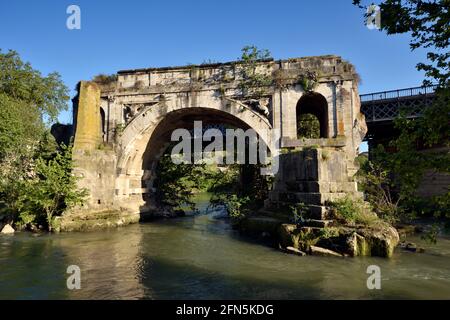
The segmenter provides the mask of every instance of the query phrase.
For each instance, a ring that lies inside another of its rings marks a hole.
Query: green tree
[[[158,199],[158,204],[162,206],[167,206],[172,208],[176,208],[185,205],[189,206],[193,211],[195,208],[195,203],[192,202],[193,191],[200,188],[200,186],[204,183],[205,165],[203,164],[189,164],[187,163],[175,164],[172,160],[170,152],[163,155],[159,161],[156,171],[157,173],[157,177],[155,181],[156,194],[155,199]]]
[[[410,44],[411,49],[423,48],[428,49],[427,57],[428,61],[418,63],[417,68],[426,72],[426,77],[433,81],[437,81],[442,88],[448,88],[450,71],[449,65],[450,53],[447,49],[450,41],[450,0],[385,0],[376,2],[381,11],[381,30],[386,32],[389,35],[409,33],[411,37]],[[361,0],[353,0],[353,4],[365,9],[368,6]]]
[[[421,1],[411,0],[384,0],[377,3],[381,10],[381,30],[390,35],[408,33],[410,37],[410,49],[414,50],[421,48],[427,50],[427,60],[417,63],[417,69],[425,72],[424,85],[437,84],[434,103],[430,106],[426,107],[421,117],[414,119],[407,118],[403,113],[395,121],[395,126],[399,131],[399,136],[390,143],[395,148],[396,152],[391,154],[383,154],[377,158],[383,161],[384,168],[388,169],[390,176],[395,176],[396,183],[402,205],[413,209],[416,189],[424,173],[429,171],[450,173],[450,154],[446,150],[450,145],[450,91],[449,84],[450,62],[450,52],[448,48],[450,36],[450,0]],[[431,200],[429,206],[449,204],[449,193]],[[443,147],[444,151],[426,152],[419,150],[431,147]],[[353,0],[353,4],[362,8],[366,7],[361,0]],[[443,212],[449,212],[448,208],[443,208]]]
[[[22,185],[24,191],[20,196],[18,201],[19,217],[21,221],[25,224],[36,221],[45,221],[50,232],[56,223],[55,216],[61,215],[64,211],[82,203],[87,195],[87,190],[77,188],[77,182],[78,178],[73,174],[72,148],[63,145],[59,151],[49,157],[49,153],[45,152],[41,152],[33,165],[34,169],[34,173],[32,178],[26,180]]]
[[[370,161],[365,157],[360,156],[357,160],[360,168],[357,174],[359,185],[365,193],[366,199],[372,206],[378,216],[391,223],[395,223],[400,221],[405,222],[410,218],[399,206],[400,198],[394,194],[395,186],[390,176],[390,172],[385,168],[389,166],[384,161],[377,159],[374,161]],[[376,158],[382,155],[386,157],[386,154],[381,145],[376,148],[379,149],[375,154]]]
[[[38,71],[32,68],[30,64],[22,61],[16,51],[10,51],[4,54],[0,49],[0,93],[9,97],[15,101],[25,103],[34,117],[37,114],[49,121],[55,121],[60,111],[67,109],[68,91],[67,87],[63,83],[59,74],[55,72],[44,76]]]
[[[22,62],[16,51],[10,51],[4,54],[0,49],[0,162],[20,161],[23,157],[28,158],[34,151],[46,129],[46,125],[55,120],[60,111],[67,110],[68,90],[57,73],[52,73],[45,77],[41,75],[39,71],[33,69],[29,63]],[[1,172],[3,177],[5,172]]]
[[[4,53],[0,50],[0,201],[9,214],[9,221],[18,219],[23,223],[31,223],[44,217],[44,221],[51,230],[52,218],[79,201],[80,191],[76,189],[75,178],[71,174],[72,164],[70,158],[70,148],[59,149],[49,133],[49,125],[56,120],[60,111],[67,109],[68,90],[57,73],[51,73],[45,77],[28,63],[23,62],[15,50]]]

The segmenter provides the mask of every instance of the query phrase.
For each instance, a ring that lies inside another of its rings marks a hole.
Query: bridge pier
[[[269,198],[265,205],[266,209],[272,210],[281,208],[288,209],[292,205],[303,203],[309,207],[310,211],[310,218],[320,220],[326,220],[327,206],[328,202],[342,198],[348,195],[355,197],[362,197],[362,194],[357,191],[357,185],[347,167],[345,151],[329,149],[325,150],[321,149],[305,149],[301,150],[292,150],[287,153],[280,155],[280,171],[276,178],[274,190],[270,192]]]

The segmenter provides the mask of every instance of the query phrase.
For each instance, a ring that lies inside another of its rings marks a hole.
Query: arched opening
[[[298,138],[328,138],[328,103],[323,95],[316,93],[307,93],[301,97],[296,106],[297,134]]]
[[[231,188],[227,190],[218,190],[224,194],[228,193],[242,196],[249,192],[258,191],[258,196],[263,197],[261,190],[250,190],[253,186],[252,179],[260,181],[259,172],[259,165],[246,164],[242,165],[230,165],[224,158],[221,164],[213,163],[206,166],[191,164],[187,165],[181,164],[175,165],[171,163],[170,154],[176,142],[171,142],[172,133],[177,129],[186,129],[193,137],[194,123],[201,121],[203,134],[209,129],[218,130],[224,134],[222,142],[224,153],[218,155],[226,158],[225,149],[227,145],[225,130],[230,129],[242,129],[245,133],[250,127],[245,122],[233,115],[219,110],[200,108],[189,108],[168,113],[155,128],[147,144],[142,160],[142,187],[145,191],[142,195],[146,205],[141,212],[149,211],[155,208],[160,211],[167,212],[167,206],[173,206],[181,199],[187,199],[190,195],[190,188],[199,188],[198,177],[201,181],[200,186],[203,182],[203,189],[199,192],[207,192],[215,194],[217,185],[210,184],[218,177],[231,180],[223,181],[219,187]],[[247,162],[250,157],[250,139],[245,137],[245,158]],[[211,140],[202,142],[202,150],[217,139],[214,136]],[[260,164],[259,149],[257,155]],[[192,145],[195,143],[192,138]],[[263,144],[267,151],[267,146]],[[159,201],[164,199],[169,201]],[[180,194],[173,193],[178,191]]]
[[[101,132],[100,132],[102,139],[102,141],[106,142],[106,117],[104,109],[101,106],[100,109],[100,119],[101,123],[100,124],[100,128]]]

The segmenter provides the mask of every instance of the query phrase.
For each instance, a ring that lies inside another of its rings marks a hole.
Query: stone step
[[[276,218],[265,216],[252,216],[245,219],[241,222],[241,229],[247,232],[257,234],[262,234],[263,232],[267,232],[272,235],[276,234],[278,228],[284,221]]]
[[[293,213],[291,209],[292,203],[280,201],[267,201],[263,210],[270,212],[275,212],[278,214],[283,215],[289,218],[293,217]],[[319,205],[307,205],[308,211],[304,214],[304,218],[308,219],[323,220],[327,220],[329,217],[329,212],[328,207]],[[272,215],[271,213],[267,215]]]
[[[323,229],[323,228],[318,227],[314,227],[304,226],[299,228],[300,231],[307,234],[311,234],[315,237],[319,237]]]
[[[264,205],[264,210],[270,211],[273,212],[285,212],[289,214],[291,210],[290,207],[291,205],[292,207],[292,203],[289,203],[271,199],[270,200],[270,196],[268,200],[267,198]]]
[[[321,193],[291,192],[279,192],[278,197],[279,201],[294,203],[302,202],[303,203],[313,205],[323,205],[327,201],[333,201],[344,197],[348,194],[342,192],[332,193]]]
[[[268,209],[261,209],[257,211],[257,215],[260,216],[258,215],[269,217],[283,221],[290,221],[291,217],[291,216],[290,212],[286,210]]]
[[[300,256],[306,256],[306,253],[294,247],[290,246],[289,246],[284,249],[284,251],[287,253],[294,254]]]
[[[337,252],[333,251],[332,250],[316,246],[310,246],[310,254],[313,255],[320,256],[339,257],[343,257],[343,255]]]
[[[351,181],[335,182],[327,182],[307,181],[298,180],[294,181],[289,181],[285,183],[287,192],[298,192],[315,193],[319,192],[324,193],[339,193],[348,192],[352,193],[357,191],[357,187],[355,182]]]
[[[306,214],[306,218],[318,220],[327,220],[329,217],[329,211],[327,207],[318,205],[309,205],[308,208],[308,213]]]
[[[311,181],[290,181],[286,182],[287,191],[302,192],[319,192],[320,190],[320,186],[319,182]]]
[[[305,203],[318,205],[321,204],[321,199],[322,197],[320,193],[310,193],[288,192],[279,192],[277,196],[277,200],[286,203],[295,204],[301,202]]]
[[[308,219],[302,224],[305,226],[314,227],[325,228],[331,225],[334,221],[332,220],[324,220]]]

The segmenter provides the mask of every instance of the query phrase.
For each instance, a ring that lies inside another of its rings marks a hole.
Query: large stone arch
[[[202,120],[203,117],[215,117],[219,121],[223,121],[245,129],[252,128],[265,143],[271,151],[274,150],[272,138],[272,128],[267,118],[241,103],[230,99],[213,99],[206,97],[197,97],[195,105],[189,96],[184,99],[169,99],[147,107],[140,111],[124,129],[118,141],[119,148],[117,165],[116,194],[117,200],[130,210],[137,211],[138,206],[140,212],[145,205],[142,194],[147,192],[147,186],[142,183],[147,179],[145,175],[150,175],[143,164],[145,152],[149,149],[149,145],[158,127],[162,126],[170,118],[175,120],[184,115],[197,115],[197,119]],[[153,155],[158,155],[159,150],[165,147],[162,141],[160,147],[152,151]],[[177,128],[176,122],[171,128]],[[131,197],[134,201],[127,201]]]
[[[285,206],[285,200],[303,202],[322,212],[326,206],[326,201],[340,197],[348,193],[355,194],[357,190],[353,175],[357,169],[354,164],[358,146],[365,131],[365,123],[361,113],[354,67],[337,56],[323,56],[274,61],[261,61],[261,68],[273,77],[273,84],[264,89],[265,97],[242,97],[240,64],[234,62],[221,64],[125,70],[121,71],[107,83],[81,82],[78,88],[78,95],[74,99],[74,159],[80,187],[89,189],[90,196],[82,211],[91,210],[111,210],[137,217],[148,180],[146,174],[152,170],[154,162],[146,160],[146,151],[149,145],[154,146],[153,136],[155,141],[167,139],[167,134],[159,140],[158,128],[166,122],[180,120],[174,115],[196,113],[200,115],[227,119],[240,127],[254,129],[270,148],[275,165],[270,173],[275,174],[274,185],[265,204],[266,208]],[[320,139],[299,139],[297,135],[296,113],[317,113],[323,128]],[[320,75],[314,91],[322,96],[319,109],[316,103],[299,105],[299,101],[308,94],[298,82],[299,77],[312,70]],[[162,142],[149,152],[156,160],[164,146]],[[102,139],[99,106],[105,113],[103,144]],[[235,100],[238,96],[244,103]]]

